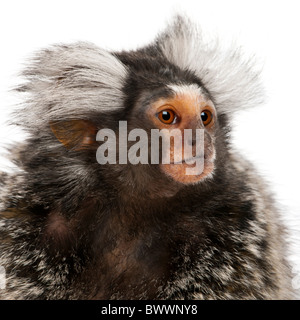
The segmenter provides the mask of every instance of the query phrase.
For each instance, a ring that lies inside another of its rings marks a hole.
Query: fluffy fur
[[[6,268],[7,285],[5,290],[0,290],[0,298],[8,299],[287,299],[292,297],[290,270],[285,258],[286,249],[284,231],[274,202],[262,180],[253,167],[230,147],[230,134],[229,113],[261,103],[263,95],[257,74],[253,70],[250,62],[244,62],[236,50],[225,52],[215,44],[203,43],[201,33],[187,20],[177,17],[164,33],[148,46],[132,52],[109,52],[85,43],[53,47],[38,53],[30,66],[24,73],[26,81],[18,90],[26,93],[25,104],[14,121],[31,135],[20,148],[14,149],[13,154],[20,171],[14,175],[1,174],[0,253],[0,264]],[[95,149],[75,151],[66,149],[54,135],[48,123],[78,119],[91,120],[97,129],[106,128],[116,129],[119,120],[128,120],[129,127],[140,125],[135,113],[152,99],[169,93],[171,87],[179,87],[196,84],[215,104],[218,116],[215,169],[211,177],[197,184],[187,186],[176,183],[162,174],[155,166],[100,166],[95,160]]]
[[[212,41],[205,43],[202,37],[202,33],[195,25],[181,17],[178,17],[175,22],[157,41],[158,46],[169,61],[173,63],[182,69],[190,70],[200,77],[207,89],[211,94],[215,103],[219,107],[218,112],[225,113],[247,108],[261,104],[264,99],[264,93],[260,82],[259,71],[255,71],[255,65],[254,60],[249,59],[246,61],[241,57],[239,49],[229,49],[221,48],[218,40]]]

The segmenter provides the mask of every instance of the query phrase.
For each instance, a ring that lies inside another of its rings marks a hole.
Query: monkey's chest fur
[[[261,298],[272,297],[278,281],[268,245],[269,237],[265,224],[257,219],[250,202],[243,201],[230,207],[229,201],[221,206],[213,201],[204,203],[198,199],[184,200],[185,206],[180,206],[181,199],[173,199],[132,207],[128,210],[117,205],[112,205],[103,209],[102,205],[84,206],[84,214],[67,219],[56,213],[50,213],[43,217],[30,220],[17,222],[22,215],[7,211],[5,222],[9,227],[9,235],[1,234],[2,248],[6,254],[8,282],[7,294],[15,298],[44,299],[181,299],[238,298]]]

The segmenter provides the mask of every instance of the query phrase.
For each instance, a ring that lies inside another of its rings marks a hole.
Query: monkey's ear
[[[95,125],[89,121],[85,120],[69,120],[67,121],[62,121],[50,122],[50,127],[52,131],[56,137],[67,149],[77,151],[87,149],[96,143],[96,135],[97,131]]]

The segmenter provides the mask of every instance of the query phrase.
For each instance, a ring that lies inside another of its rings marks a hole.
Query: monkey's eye
[[[204,125],[205,126],[206,126],[211,123],[211,122],[213,118],[213,117],[212,113],[208,110],[204,110],[203,112],[202,110],[201,117],[202,121]]]
[[[175,112],[169,109],[165,110],[163,110],[158,113],[158,117],[160,121],[166,124],[171,124],[176,120],[176,116]]]

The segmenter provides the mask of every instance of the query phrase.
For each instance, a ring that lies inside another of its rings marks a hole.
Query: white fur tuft
[[[21,116],[21,124],[30,130],[34,123],[34,127],[36,128],[49,123],[49,121],[62,120],[66,118],[71,119],[84,119],[88,113],[95,112],[99,113],[112,111],[122,108],[123,104],[123,94],[122,89],[127,73],[126,67],[112,54],[91,44],[85,43],[78,43],[70,45],[56,45],[37,54],[32,65],[23,73],[27,82],[18,89],[29,94],[24,111],[18,114],[18,120]]]
[[[219,113],[227,113],[261,104],[264,100],[264,91],[260,82],[259,76],[260,72],[254,70],[255,62],[253,59],[243,60],[239,49],[226,49],[221,46],[218,40],[206,42],[197,26],[191,23],[188,19],[178,16],[161,37],[158,38],[157,43],[169,61],[181,68],[195,72],[211,95]]]

